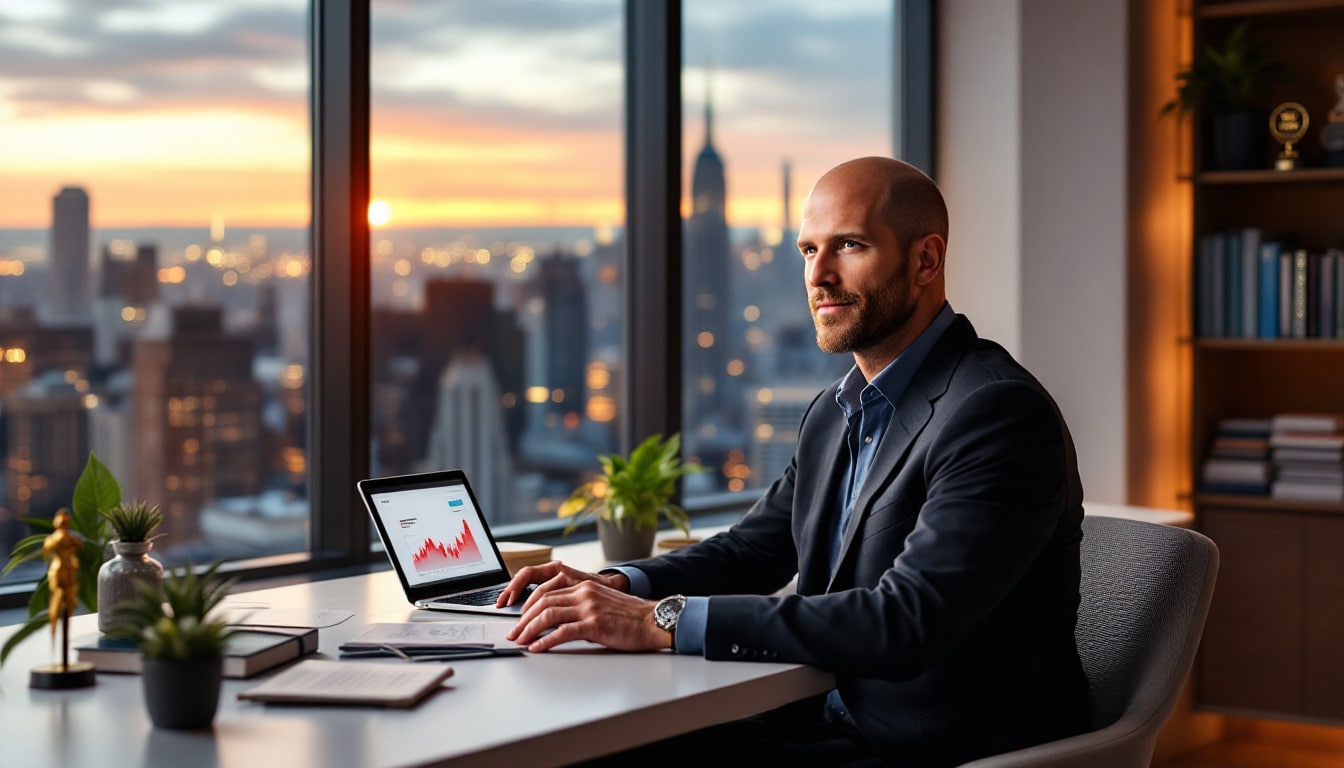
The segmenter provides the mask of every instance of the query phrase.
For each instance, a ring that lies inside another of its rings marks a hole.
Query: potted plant
[[[96,611],[98,606],[98,574],[104,560],[108,542],[108,526],[100,513],[121,503],[121,492],[115,476],[91,453],[75,485],[70,514],[70,530],[84,541],[78,556],[78,570],[77,603],[88,611]],[[47,625],[51,593],[45,573],[38,581],[28,605],[28,619],[0,646],[0,665],[20,642]],[[21,564],[41,557],[44,539],[54,530],[52,518],[23,518],[35,533],[14,543],[9,561],[0,573],[0,577],[7,575]]]
[[[1179,84],[1176,97],[1162,106],[1160,115],[1176,112],[1181,115],[1197,111],[1210,120],[1215,167],[1228,170],[1264,167],[1268,141],[1266,116],[1259,108],[1259,100],[1268,86],[1281,76],[1284,67],[1249,40],[1249,22],[1242,22],[1229,33],[1221,49],[1209,44],[1201,46],[1189,67],[1177,74]]]
[[[99,630],[107,632],[114,623],[118,607],[136,598],[139,582],[146,582],[161,591],[163,576],[163,566],[148,554],[155,539],[160,538],[154,532],[163,521],[163,516],[158,506],[138,502],[130,504],[119,504],[103,512],[103,517],[116,534],[111,544],[116,556],[103,563],[98,573],[97,590]]]
[[[170,729],[204,728],[210,725],[217,709],[221,687],[223,652],[233,630],[224,619],[211,615],[213,610],[228,593],[236,581],[217,579],[218,560],[198,575],[189,562],[181,575],[168,574],[163,580],[162,592],[149,582],[140,582],[134,599],[120,607],[109,634],[135,643],[142,655],[142,680],[147,708],[154,726]]]
[[[664,441],[659,433],[646,438],[626,459],[612,454],[598,456],[603,474],[577,488],[558,509],[558,516],[571,518],[564,533],[569,533],[587,518],[596,518],[599,536],[607,560],[628,560],[648,556],[652,549],[653,538],[660,518],[664,517],[685,534],[689,534],[689,519],[683,509],[670,501],[676,481],[684,475],[705,470],[697,463],[681,463],[679,434],[675,434]]]

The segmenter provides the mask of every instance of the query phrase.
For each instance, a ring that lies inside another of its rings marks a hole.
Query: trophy
[[[1338,100],[1329,113],[1326,124],[1322,129],[1320,135],[1321,143],[1326,153],[1326,165],[1338,167],[1344,167],[1344,72],[1335,78],[1334,85]]]
[[[1286,171],[1297,169],[1298,153],[1293,147],[1306,133],[1309,122],[1308,114],[1303,106],[1295,102],[1286,102],[1275,108],[1270,117],[1270,130],[1275,140],[1283,143],[1284,147],[1275,160],[1275,170]]]

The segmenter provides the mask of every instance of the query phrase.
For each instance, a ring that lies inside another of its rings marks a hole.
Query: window
[[[802,414],[817,392],[851,367],[852,357],[823,354],[817,347],[803,282],[803,262],[794,244],[803,200],[812,181],[840,161],[867,155],[891,155],[894,151],[896,8],[889,0],[820,3],[795,0],[767,4],[718,0],[687,0],[684,4],[684,56],[682,68],[684,203],[682,415],[686,453],[714,470],[687,478],[685,495],[705,501],[720,493],[758,489],[770,484],[789,463]]]
[[[307,15],[304,0],[200,3],[38,1],[0,6],[0,84],[0,295],[0,546],[4,553],[29,530],[20,517],[48,517],[71,502],[71,491],[90,449],[115,473],[126,501],[142,498],[161,505],[166,517],[155,553],[168,563],[306,551],[308,536],[306,418],[309,178]]]
[[[622,4],[617,0],[557,3],[460,0],[374,1],[372,6],[371,93],[371,472],[380,476],[443,468],[465,468],[487,517],[499,532],[555,526],[558,503],[597,465],[595,456],[620,449],[624,311],[622,219]]]
[[[0,3],[0,63],[0,117],[0,551],[28,532],[21,516],[46,516],[65,503],[90,448],[118,475],[126,498],[159,502],[170,515],[156,552],[169,562],[274,555],[294,570],[369,559],[369,522],[352,489],[357,477],[465,465],[508,535],[554,527],[553,508],[605,451],[623,451],[651,432],[684,431],[688,453],[716,468],[688,488],[696,509],[761,488],[787,457],[800,389],[818,388],[843,365],[813,350],[791,235],[805,186],[840,157],[893,151],[928,168],[930,25],[928,0],[763,3],[677,0],[324,0],[115,0]],[[23,573],[0,584],[9,605]]]

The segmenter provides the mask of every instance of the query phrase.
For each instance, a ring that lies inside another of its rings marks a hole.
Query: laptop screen
[[[473,588],[477,577],[492,575],[496,579],[507,579],[507,573],[463,473],[455,470],[422,475],[364,481],[359,484],[389,556],[408,591],[422,592],[432,585],[462,584],[464,588]]]

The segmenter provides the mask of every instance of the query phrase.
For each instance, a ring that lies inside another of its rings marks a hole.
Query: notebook
[[[491,614],[519,614],[523,600],[503,608],[495,608],[496,598],[511,578],[463,470],[446,470],[435,472],[361,480],[356,484],[408,600],[420,609]]]

